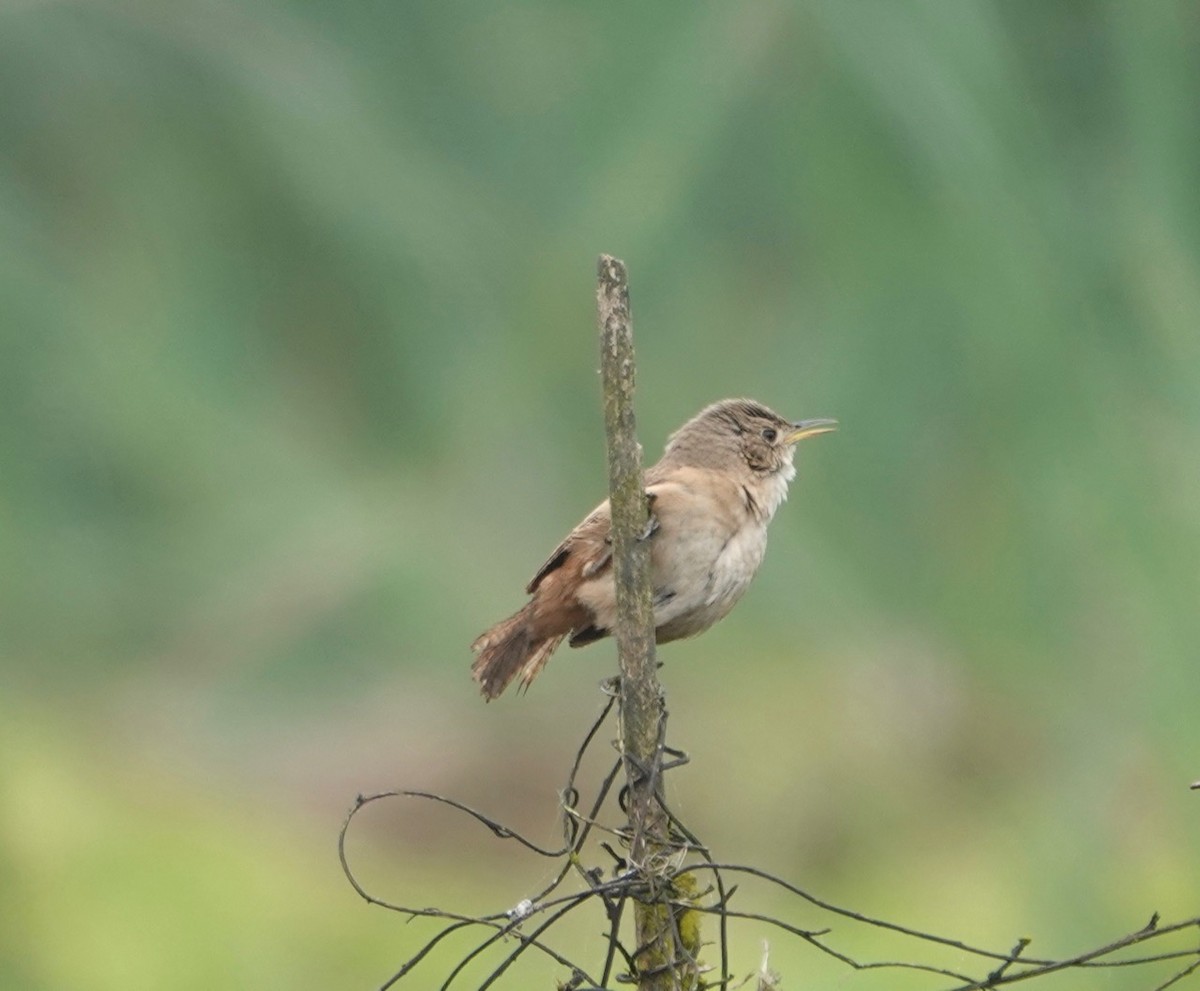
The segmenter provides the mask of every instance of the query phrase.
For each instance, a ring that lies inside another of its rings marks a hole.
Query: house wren
[[[798,440],[835,430],[836,420],[818,419],[790,422],[761,404],[747,399],[727,399],[705,408],[670,436],[663,457],[644,473],[651,520],[644,539],[650,540],[650,568],[657,642],[661,644],[703,632],[727,614],[741,597],[764,559],[768,524],[784,499],[795,472],[793,457]],[[475,639],[472,673],[487,700],[498,697],[517,676],[526,689],[565,637],[574,648],[610,635],[616,619],[615,587],[611,569],[610,508],[607,499],[588,515],[555,550],[525,588],[531,599],[518,611]]]

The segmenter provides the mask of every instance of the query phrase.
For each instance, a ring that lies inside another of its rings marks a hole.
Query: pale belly
[[[704,631],[728,614],[745,592],[763,560],[766,544],[766,528],[756,523],[747,523],[720,546],[711,547],[714,552],[708,562],[692,561],[698,568],[687,568],[688,579],[675,581],[675,595],[655,607],[656,640],[661,643],[692,636]]]
[[[674,486],[655,503],[660,527],[651,539],[651,577],[655,598],[656,641],[663,643],[701,633],[726,615],[740,599],[763,561],[766,544],[766,524],[745,512],[739,493],[718,493],[720,499],[689,486]],[[592,610],[597,626],[611,630],[615,625],[615,593],[610,570],[580,588],[579,599]]]

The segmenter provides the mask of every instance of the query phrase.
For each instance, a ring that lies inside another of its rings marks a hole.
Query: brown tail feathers
[[[542,669],[563,638],[562,634],[538,638],[532,632],[530,604],[512,616],[495,625],[477,638],[470,648],[478,655],[472,666],[472,677],[479,683],[482,693],[489,701],[499,696],[516,677],[520,676],[522,689],[526,689]]]

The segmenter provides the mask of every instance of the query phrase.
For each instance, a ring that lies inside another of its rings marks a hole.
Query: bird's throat
[[[789,462],[780,471],[771,473],[753,480],[745,486],[753,506],[753,511],[763,525],[769,522],[787,497],[789,482],[795,477],[795,466]]]

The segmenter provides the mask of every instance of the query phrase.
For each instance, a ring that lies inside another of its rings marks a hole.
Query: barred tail
[[[520,676],[522,688],[526,689],[542,669],[563,638],[562,635],[539,638],[534,636],[530,622],[532,609],[528,606],[492,627],[475,640],[471,648],[478,655],[472,666],[472,675],[487,700],[497,698],[514,679]]]

